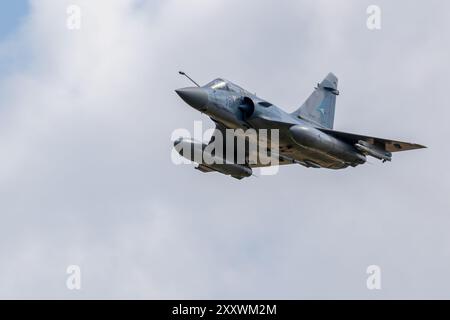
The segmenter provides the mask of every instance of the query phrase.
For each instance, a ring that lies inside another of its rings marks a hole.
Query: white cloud
[[[28,60],[2,77],[0,89],[0,210],[2,214],[0,254],[0,297],[124,298],[213,298],[448,297],[449,290],[444,285],[450,260],[447,244],[448,173],[444,169],[449,154],[445,147],[448,133],[445,91],[448,68],[442,60],[450,50],[441,39],[448,25],[441,2],[409,4],[407,14],[403,5],[381,1],[383,25],[378,34],[365,29],[366,4],[355,1],[337,5],[332,1],[279,3],[275,1],[243,2],[217,1],[59,1],[32,1],[32,11],[15,41],[1,44],[0,56],[26,49]],[[369,166],[337,172],[296,167],[283,168],[277,176],[237,182],[220,175],[202,175],[188,167],[174,167],[170,161],[170,133],[177,127],[191,128],[193,119],[208,120],[183,104],[172,90],[188,84],[175,73],[184,68],[202,83],[221,75],[290,110],[299,105],[325,73],[331,70],[339,75],[342,94],[338,99],[336,128],[423,143],[432,147],[427,150],[396,155],[392,164]],[[373,264],[383,267],[383,290],[375,296],[365,288],[366,266]],[[82,266],[83,290],[77,293],[65,289],[65,269],[70,263]],[[65,26],[65,5],[75,2],[82,6],[82,30],[71,32]],[[406,22],[420,18],[422,23],[413,27]]]

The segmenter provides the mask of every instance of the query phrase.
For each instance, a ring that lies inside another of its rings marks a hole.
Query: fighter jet
[[[338,79],[333,73],[329,73],[314,89],[312,93],[296,111],[288,113],[275,105],[224,79],[218,78],[203,86],[199,85],[185,73],[180,71],[181,75],[186,76],[195,86],[174,90],[188,105],[210,117],[216,123],[216,131],[226,136],[225,129],[278,129],[279,135],[276,155],[279,165],[292,164],[299,164],[309,168],[343,169],[349,167],[355,167],[365,163],[368,155],[384,162],[391,161],[394,152],[425,148],[423,145],[344,132],[333,129],[336,99],[339,94],[338,87]],[[267,164],[245,162],[241,163],[226,161],[219,164],[214,163],[210,164],[198,163],[197,169],[203,172],[218,172],[239,179],[251,176],[253,168],[267,166]],[[179,138],[174,143],[175,150],[190,160],[194,160],[196,153],[203,153],[208,145],[214,142],[214,138],[207,144],[202,142],[184,138]],[[192,151],[187,155],[182,152],[187,149]],[[258,140],[248,142],[259,144]]]

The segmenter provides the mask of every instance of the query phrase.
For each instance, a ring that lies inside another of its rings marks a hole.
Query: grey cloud
[[[0,296],[6,298],[449,298],[450,253],[448,247],[449,208],[447,163],[448,109],[445,100],[449,68],[445,58],[450,52],[445,39],[449,24],[446,14],[450,6],[444,1],[377,2],[382,9],[382,31],[367,31],[365,10],[371,2],[351,1],[338,4],[332,1],[148,1],[77,1],[83,9],[83,30],[73,34],[64,29],[65,1],[33,1],[32,12],[15,43],[2,43],[2,53],[19,44],[31,51],[31,63],[22,65],[0,79],[0,211],[2,215],[0,254]],[[221,75],[292,111],[300,105],[323,75],[332,70],[339,76],[341,93],[337,103],[336,129],[414,141],[430,146],[427,150],[395,155],[394,162],[335,172],[283,166],[278,175],[236,182],[219,175],[202,175],[188,166],[174,166],[170,160],[170,135],[175,128],[193,129],[193,120],[203,119],[205,128],[212,125],[208,119],[185,106],[172,90],[188,84],[175,73],[182,68],[202,83]],[[65,270],[68,264],[81,264],[83,289],[78,293],[65,289]],[[383,274],[383,290],[376,293],[365,288],[367,265],[380,264]]]

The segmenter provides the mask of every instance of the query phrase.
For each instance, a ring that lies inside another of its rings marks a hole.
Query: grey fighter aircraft
[[[223,133],[227,129],[279,129],[278,152],[279,164],[298,164],[311,168],[343,169],[350,166],[354,167],[366,163],[366,156],[371,156],[384,162],[391,161],[393,152],[426,148],[422,145],[338,131],[333,129],[336,98],[339,94],[337,77],[331,72],[322,80],[302,106],[292,113],[288,113],[269,102],[245,90],[231,82],[220,78],[214,80],[203,86],[199,85],[185,73],[180,70],[180,74],[186,76],[195,86],[175,90],[178,95],[188,104],[195,109],[209,116],[216,123],[216,130]],[[241,179],[252,175],[252,168],[265,166],[259,163],[235,163],[225,162],[221,164],[209,164],[199,163],[196,169],[205,172],[217,172]],[[195,152],[189,154],[189,160],[194,160],[194,153],[204,151],[208,144],[184,138],[178,138],[174,143],[175,149],[183,156],[182,150],[188,148]]]

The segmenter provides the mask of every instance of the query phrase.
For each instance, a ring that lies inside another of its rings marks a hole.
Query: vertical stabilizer
[[[332,129],[334,121],[336,97],[339,93],[337,89],[338,81],[337,77],[333,73],[329,73],[318,85],[314,92],[310,96],[299,109],[294,112],[293,115],[310,121],[325,128]]]

